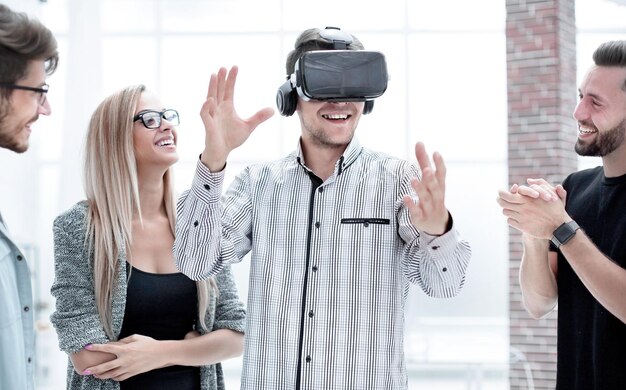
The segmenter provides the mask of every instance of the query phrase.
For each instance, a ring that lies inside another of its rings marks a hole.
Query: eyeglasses
[[[141,112],[133,117],[133,121],[141,120],[142,124],[149,129],[158,129],[161,125],[162,119],[166,120],[171,124],[175,126],[180,124],[180,120],[179,115],[177,111],[173,109],[167,109],[160,111],[148,110]]]
[[[23,90],[35,92],[39,94],[38,102],[41,106],[45,103],[46,99],[46,95],[50,87],[46,84],[43,84],[40,88],[27,86],[18,85],[10,83],[0,83],[0,87],[4,87],[5,88]]]

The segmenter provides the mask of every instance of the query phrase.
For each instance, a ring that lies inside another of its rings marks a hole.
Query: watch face
[[[565,243],[569,240],[575,235],[576,231],[579,227],[577,223],[573,220],[563,224],[556,229],[553,234],[555,239],[561,244]]]
[[[568,224],[564,224],[557,228],[554,232],[554,236],[562,243],[566,241],[575,231]]]

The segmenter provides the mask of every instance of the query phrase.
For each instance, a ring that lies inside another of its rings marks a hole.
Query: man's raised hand
[[[214,173],[223,169],[230,152],[244,143],[257,126],[274,115],[274,110],[269,107],[262,109],[247,119],[240,119],[234,107],[234,91],[238,70],[237,66],[233,66],[229,72],[224,67],[220,68],[217,74],[211,74],[206,100],[202,106],[200,114],[205,128],[205,147],[201,157],[202,162]]]

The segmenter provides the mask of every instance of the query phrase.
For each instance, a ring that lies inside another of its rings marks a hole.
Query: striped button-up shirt
[[[471,255],[469,245],[461,239],[455,228],[437,238],[414,229],[402,200],[405,194],[415,195],[409,183],[419,172],[415,164],[364,149],[354,138],[336,165],[334,174],[323,182],[307,168],[300,148],[284,159],[250,166],[240,174],[221,197],[224,172],[212,173],[199,161],[192,188],[179,199],[174,251],[179,269],[193,279],[205,278],[216,273],[226,264],[238,262],[251,251],[246,333],[241,383],[243,389],[406,389],[408,385],[403,350],[404,308],[410,282],[418,285],[428,296],[445,298],[455,296],[464,284],[465,271]]]

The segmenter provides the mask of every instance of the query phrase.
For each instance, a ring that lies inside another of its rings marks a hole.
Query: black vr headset
[[[353,50],[344,50],[352,41],[352,37],[337,28],[328,27],[320,32],[322,38],[333,44],[336,50],[326,50],[310,51],[303,53],[295,63],[294,73],[290,75],[285,83],[279,87],[276,97],[277,107],[282,116],[292,116],[296,109],[298,95],[305,101],[314,100],[335,102],[356,101],[365,101],[363,113],[368,114],[373,110],[374,99],[382,95],[387,87],[388,76],[385,58],[383,54],[375,51]]]

